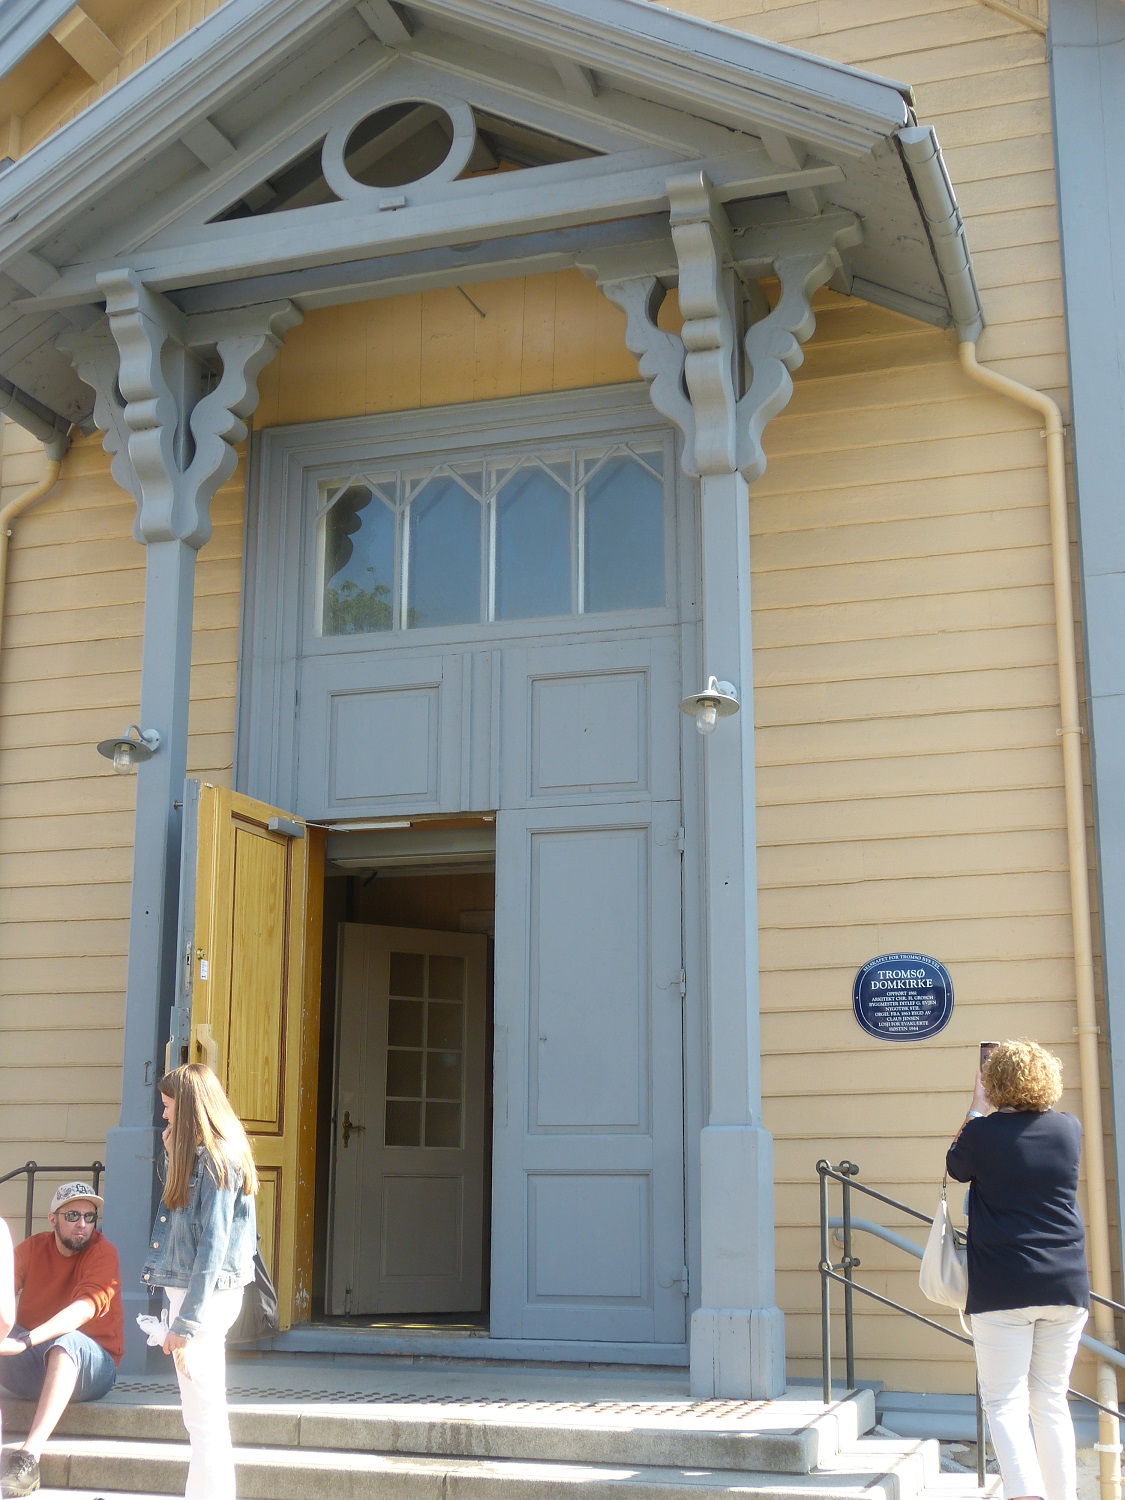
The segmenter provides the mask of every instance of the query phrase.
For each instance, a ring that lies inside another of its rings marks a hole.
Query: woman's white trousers
[[[241,1308],[243,1288],[239,1287],[213,1293],[204,1305],[201,1330],[190,1339],[176,1365],[181,1396],[183,1421],[190,1438],[190,1460],[184,1500],[235,1500],[235,1473],[226,1394],[225,1339]],[[177,1315],[185,1295],[184,1289],[166,1288],[171,1322]]]
[[[1002,1477],[1005,1500],[1020,1496],[1039,1496],[1046,1500],[1076,1500],[1076,1458],[1074,1432],[1066,1395],[1071,1370],[1088,1312],[1072,1306],[1047,1305],[974,1314],[970,1316],[981,1397]]]

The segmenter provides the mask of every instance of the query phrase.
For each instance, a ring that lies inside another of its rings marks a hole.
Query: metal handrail
[[[41,1174],[90,1174],[94,1191],[98,1193],[105,1166],[100,1160],[76,1165],[57,1165],[41,1164],[30,1160],[21,1166],[0,1175],[0,1186],[23,1175],[27,1176],[24,1222],[24,1238],[31,1237],[34,1214],[34,1193],[36,1177]]]
[[[860,1168],[850,1161],[842,1161],[837,1169],[824,1159],[816,1162],[820,1183],[820,1252],[823,1397],[826,1405],[832,1401],[831,1362],[830,1286],[834,1280],[844,1286],[845,1355],[847,1388],[855,1389],[854,1332],[854,1293],[858,1292],[884,1306],[900,1312],[961,1343],[972,1345],[971,1338],[855,1282],[854,1271],[862,1264],[852,1251],[854,1230],[868,1231],[921,1259],[924,1251],[902,1236],[866,1220],[853,1219],[851,1193],[856,1190],[929,1226],[933,1221],[923,1213],[855,1180]],[[985,1482],[984,1419],[978,1384],[975,1388],[977,1443],[977,1482],[982,1488]],[[828,1180],[842,1184],[842,1214],[837,1219],[828,1215]],[[1082,1343],[1111,1363],[1125,1365],[1125,1359],[1099,1341],[1083,1335]],[[838,1263],[831,1262],[829,1246],[829,1229],[836,1229],[842,1233],[843,1255]],[[1120,1420],[1121,1412],[1071,1388],[1067,1393]],[[1093,1299],[1124,1313],[1125,1305],[1091,1292]]]
[[[870,1234],[921,1260],[924,1253],[923,1248],[893,1231],[866,1219],[859,1219],[852,1217],[852,1230]],[[1090,1335],[1083,1333],[1080,1344],[1097,1357],[1125,1370],[1125,1352],[1114,1348]],[[1090,1298],[1125,1313],[1125,1305],[1091,1292]],[[839,1231],[843,1229],[843,1218],[831,1216],[828,1221],[830,1230]],[[1077,1393],[1081,1399],[1092,1400]]]

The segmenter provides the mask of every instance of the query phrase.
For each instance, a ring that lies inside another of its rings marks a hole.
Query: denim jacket
[[[161,1202],[152,1231],[142,1279],[150,1287],[186,1288],[186,1295],[171,1330],[188,1338],[199,1331],[204,1308],[211,1292],[248,1284],[254,1280],[253,1256],[256,1243],[255,1199],[241,1190],[242,1174],[229,1162],[233,1186],[221,1188],[200,1146],[190,1181],[187,1206],[173,1209]]]

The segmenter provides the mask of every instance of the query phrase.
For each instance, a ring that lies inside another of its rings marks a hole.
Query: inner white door
[[[346,923],[340,929],[332,1229],[327,1297],[329,1314],[344,1315],[480,1311],[482,1303],[486,994],[486,939],[480,936]]]

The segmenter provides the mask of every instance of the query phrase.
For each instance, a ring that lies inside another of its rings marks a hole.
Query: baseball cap
[[[90,1200],[100,1207],[104,1205],[104,1199],[97,1194],[89,1183],[78,1181],[72,1181],[59,1186],[52,1199],[49,1212],[54,1213],[62,1206],[72,1200]]]

